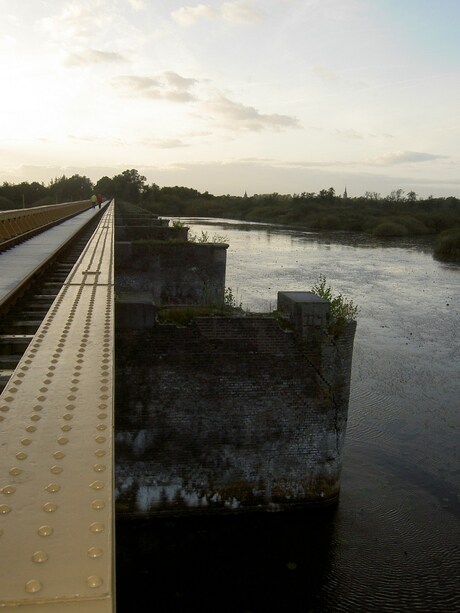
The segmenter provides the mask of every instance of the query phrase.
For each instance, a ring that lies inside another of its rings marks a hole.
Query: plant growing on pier
[[[344,298],[342,294],[334,295],[331,288],[327,283],[326,277],[323,275],[319,275],[318,281],[313,286],[311,292],[326,300],[330,303],[330,311],[332,322],[334,327],[341,326],[348,322],[356,320],[360,309],[350,300]]]
[[[224,290],[224,308],[231,310],[235,309],[242,310],[242,303],[240,302],[238,303],[236,298],[231,287],[226,287]]]
[[[229,238],[225,237],[227,236],[214,234],[211,238],[208,232],[201,231],[201,236],[198,236],[192,233],[190,233],[188,238],[189,242],[202,243],[227,243]]]

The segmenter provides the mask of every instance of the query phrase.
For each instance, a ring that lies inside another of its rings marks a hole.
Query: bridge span
[[[114,294],[114,202],[106,204],[98,225],[36,331],[29,335],[27,348],[13,370],[0,397],[0,607],[2,611],[24,610],[30,613],[49,611],[64,612],[106,613],[115,611],[114,563],[113,430]],[[4,279],[14,257],[15,247],[0,255],[0,277]]]

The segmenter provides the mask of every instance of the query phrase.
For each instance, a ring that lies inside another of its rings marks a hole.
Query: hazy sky
[[[2,89],[0,100],[0,181],[49,181],[54,177],[79,173],[96,180],[133,167],[159,185],[184,185],[217,194],[296,193],[332,187],[353,196],[369,190],[387,194],[398,187],[422,195],[460,195],[460,0],[202,0],[0,0],[0,58]]]

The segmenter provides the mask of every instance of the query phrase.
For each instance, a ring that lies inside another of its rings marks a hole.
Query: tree
[[[135,169],[122,171],[122,173],[113,177],[112,182],[113,195],[122,200],[137,204],[141,201],[145,187],[146,177],[139,174],[139,172]]]
[[[380,193],[376,192],[366,191],[364,197],[369,200],[372,200],[376,201],[380,200]]]
[[[321,200],[326,201],[333,202],[335,198],[335,189],[331,186],[328,190],[324,189],[320,190],[318,194],[318,198]]]
[[[94,187],[94,191],[98,194],[104,195],[108,197],[112,195],[113,189],[113,180],[107,176],[102,176],[96,183]]]
[[[51,181],[49,187],[49,194],[54,197],[55,202],[69,202],[89,199],[93,191],[93,185],[91,180],[87,177],[76,174],[69,178],[64,175]]]
[[[402,202],[404,199],[404,190],[400,189],[396,190],[394,190],[387,196],[387,200],[391,202]]]

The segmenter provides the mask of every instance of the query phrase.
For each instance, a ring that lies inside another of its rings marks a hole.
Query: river
[[[362,235],[314,233],[265,224],[196,218],[180,218],[195,235],[228,242],[226,286],[231,288],[237,302],[253,312],[276,309],[277,291],[308,291],[322,274],[335,293],[341,293],[360,307],[354,348],[351,389],[340,498],[336,511],[309,517],[302,515],[239,519],[232,524],[213,519],[206,524],[166,522],[145,551],[153,559],[161,549],[162,562],[150,562],[161,584],[155,596],[159,611],[300,612],[365,612],[369,611],[460,612],[460,348],[459,344],[460,265],[440,263],[432,258],[429,240],[376,240]]]

